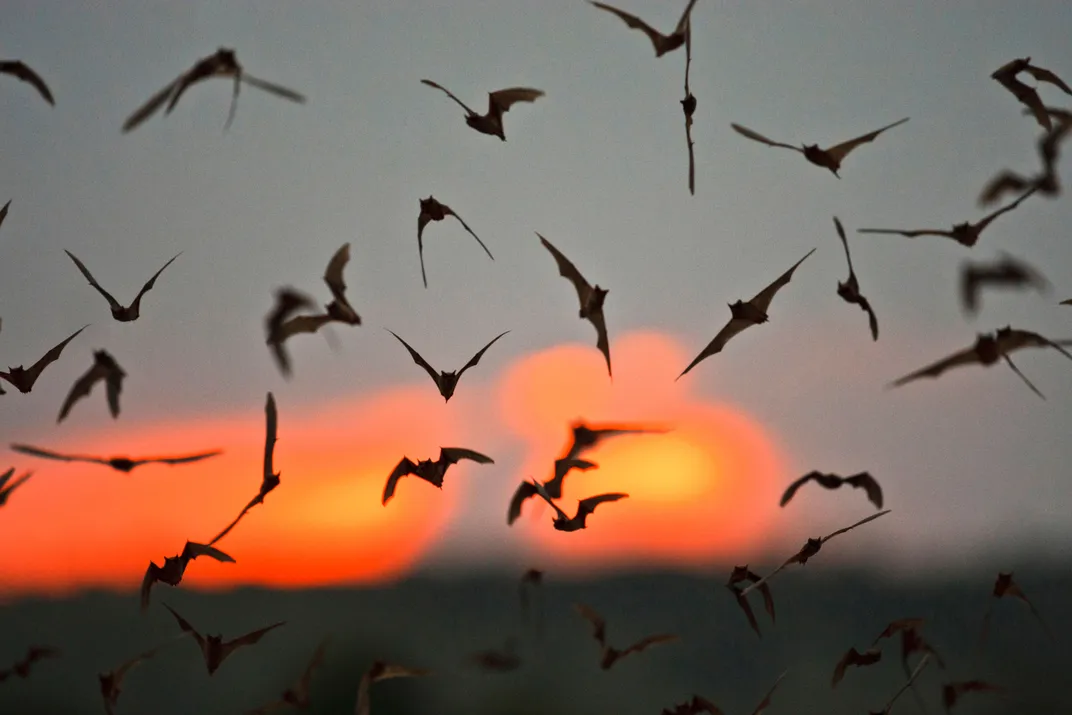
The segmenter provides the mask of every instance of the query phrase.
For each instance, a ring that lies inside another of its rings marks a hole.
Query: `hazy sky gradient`
[[[575,295],[533,233],[539,231],[575,262],[588,279],[610,289],[606,312],[611,341],[633,330],[664,330],[694,356],[728,319],[728,302],[750,297],[813,247],[819,248],[772,303],[770,324],[748,331],[683,379],[699,397],[735,407],[768,429],[793,477],[813,469],[846,473],[869,468],[882,482],[894,511],[872,542],[897,544],[905,562],[1020,537],[1066,542],[1071,535],[1067,432],[1072,365],[1055,353],[1022,354],[1017,363],[1049,399],[1039,401],[1006,367],[972,368],[884,393],[883,385],[1006,324],[1072,338],[1072,308],[1055,304],[1072,294],[1069,198],[1033,198],[989,227],[973,250],[944,239],[857,235],[857,227],[942,228],[984,215],[975,201],[986,180],[1003,168],[1034,173],[1039,127],[989,74],[1009,59],[1026,56],[1072,81],[1071,6],[1060,4],[823,1],[766,5],[698,2],[692,17],[697,196],[688,195],[682,113],[684,49],[657,60],[645,36],[580,0],[390,3],[246,1],[72,3],[13,0],[0,29],[4,58],[22,58],[49,82],[58,103],[51,109],[26,84],[0,76],[0,201],[13,200],[0,233],[0,365],[30,364],[78,327],[92,323],[27,396],[12,390],[0,402],[4,438],[55,447],[105,414],[101,404],[81,405],[57,428],[55,414],[73,380],[89,366],[90,350],[105,347],[128,369],[122,413],[101,453],[122,453],[122,432],[138,421],[204,413],[262,414],[265,391],[276,393],[284,438],[289,411],[397,385],[435,389],[383,327],[395,330],[439,368],[458,367],[498,332],[511,330],[464,379],[449,407],[471,412],[508,365],[526,354],[570,341],[594,346],[594,330],[578,319]],[[352,258],[345,275],[362,327],[337,327],[338,353],[319,335],[292,341],[295,378],[284,381],[264,344],[263,320],[276,287],[290,284],[324,301],[323,269],[335,249],[349,240]],[[219,79],[190,89],[170,116],[152,118],[128,136],[119,131],[124,119],[159,88],[220,45],[234,47],[249,73],[307,94],[305,107],[244,87],[233,126],[223,134],[231,86]],[[987,293],[978,319],[964,318],[956,296],[959,261],[994,257],[1002,248],[1040,267],[1057,287],[1053,295]],[[461,108],[419,79],[433,79],[481,110],[490,90],[519,85],[543,88],[547,96],[506,114],[506,143],[466,128]],[[785,143],[835,144],[907,116],[912,119],[847,157],[839,180],[793,153],[747,141],[729,128],[736,121]],[[503,531],[505,503],[517,482],[508,464],[514,447],[496,452],[501,469],[452,544]],[[119,325],[62,251],[71,249],[123,304],[172,254],[183,252],[143,300],[141,320]],[[493,263],[456,223],[430,224],[424,236],[429,289],[421,285],[415,238],[418,199],[432,194],[454,208],[490,247]],[[879,314],[880,339],[872,343],[863,313],[834,294],[847,270],[831,216],[845,223],[861,288]],[[844,499],[808,499],[809,530],[824,532],[857,518]],[[622,7],[669,31],[685,4],[621,0]],[[1046,103],[1069,107],[1072,99],[1048,84],[1039,91]],[[34,461],[42,483],[54,468]]]

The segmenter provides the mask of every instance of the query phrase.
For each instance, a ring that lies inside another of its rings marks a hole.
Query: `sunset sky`
[[[144,466],[130,474],[9,454],[0,469],[34,470],[0,515],[0,590],[63,590],[90,585],[135,588],[148,562],[179,553],[185,539],[208,540],[255,494],[260,481],[266,392],[278,401],[280,486],[219,544],[237,564],[194,563],[186,577],[192,585],[305,585],[399,577],[417,568],[552,564],[578,569],[745,562],[851,523],[874,511],[860,491],[803,490],[785,510],[777,502],[784,485],[810,470],[874,473],[893,513],[830,550],[832,561],[879,552],[882,566],[938,567],[997,544],[1070,543],[1068,445],[1072,366],[1056,352],[1024,352],[1016,362],[1048,398],[1040,401],[1004,366],[965,369],[886,392],[884,385],[1006,324],[1072,339],[1072,253],[1069,200],[1034,197],[992,224],[972,250],[943,239],[856,234],[857,227],[942,228],[985,215],[975,198],[999,170],[1036,171],[1038,127],[989,73],[1023,55],[1072,82],[1071,9],[1061,4],[824,2],[773,5],[697,3],[692,19],[697,195],[690,197],[681,107],[684,51],[655,59],[646,37],[580,0],[419,3],[286,2],[74,3],[15,1],[5,6],[0,59],[22,59],[42,75],[57,99],[52,109],[25,83],[0,75],[0,203],[12,199],[0,236],[0,367],[31,364],[74,330],[89,323],[26,396],[10,388],[0,400],[0,436],[60,451],[137,456],[223,449],[223,456],[188,466]],[[619,438],[590,453],[600,469],[567,477],[563,508],[600,491],[629,491],[630,499],[600,507],[586,532],[554,532],[549,508],[531,500],[514,527],[506,527],[506,504],[521,479],[547,478],[578,420],[667,425],[667,434]],[[346,241],[352,246],[345,277],[361,326],[291,340],[294,377],[284,380],[263,341],[274,289],[289,284],[325,302],[324,266]],[[119,126],[152,94],[219,45],[233,47],[250,73],[306,94],[304,107],[244,87],[233,126],[224,134],[231,85],[218,80],[192,87],[174,110],[123,136]],[[987,292],[975,319],[962,315],[956,290],[961,260],[995,258],[1002,249],[1032,263],[1055,285],[1052,294]],[[813,247],[819,247],[772,302],[769,324],[750,329],[676,383],[675,378],[729,318],[728,303],[753,296]],[[576,295],[536,236],[537,230],[604,288],[615,379],[609,380],[590,324],[578,319]],[[840,179],[785,150],[764,147],[732,132],[733,121],[787,143],[831,145],[908,116],[912,120],[850,154]],[[386,507],[379,504],[384,482],[398,459],[436,457],[440,446],[465,446],[490,455],[495,464],[453,466],[441,491],[410,477]],[[466,128],[461,108],[419,79],[437,80],[475,108],[486,109],[488,91],[518,85],[542,88],[547,95],[505,115],[506,143]],[[100,385],[57,426],[62,398],[103,347],[127,370],[119,420],[110,419]],[[439,369],[456,369],[492,337],[509,330],[464,377],[449,404],[384,327],[401,335]],[[63,251],[71,250],[124,305],[168,258],[182,252],[143,299],[140,320],[119,324]],[[456,210],[496,256],[492,262],[457,222],[432,223],[424,232],[428,289],[421,285],[415,233],[419,199],[431,194]],[[831,216],[845,223],[860,284],[878,314],[880,340],[872,343],[864,314],[834,293],[847,271]],[[622,7],[669,31],[685,4],[621,0]],[[1049,84],[1039,90],[1047,104],[1072,106],[1072,98]]]

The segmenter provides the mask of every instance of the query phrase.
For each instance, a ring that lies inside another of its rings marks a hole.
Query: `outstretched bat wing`
[[[780,506],[784,507],[792,499],[795,494],[803,485],[819,476],[819,472],[812,471],[796,480],[790,484],[783,494],[780,501]]]
[[[187,541],[185,545],[180,558],[187,560],[192,560],[202,556],[206,556],[222,563],[235,563],[235,559],[229,555],[210,545]]]
[[[798,266],[812,254],[816,249],[814,248],[768,286],[758,293],[749,301],[752,305],[766,313],[774,297],[778,291],[790,282],[793,275]]]
[[[664,39],[663,35],[638,17],[614,7],[594,0],[589,0],[591,4],[598,8],[605,10],[619,17],[630,28],[642,31],[651,41],[657,52],[661,44]],[[687,22],[688,16],[688,10],[682,20],[683,22]],[[694,0],[690,3],[689,10],[691,10],[691,5],[696,1]]]
[[[538,491],[532,483],[527,481],[523,481],[519,485],[511,499],[508,507],[507,524],[511,525],[519,518],[524,502],[530,498],[537,495]]]
[[[868,499],[876,508],[881,509],[883,505],[883,493],[880,485],[874,477],[868,472],[862,472],[845,478],[844,482],[855,488],[860,488],[864,489]]]
[[[93,456],[73,455],[67,455],[27,445],[19,444],[11,444],[11,450],[32,456],[68,462],[75,461],[79,461],[102,464],[108,465],[108,460]]]
[[[889,387],[898,387],[920,378],[927,377],[936,378],[948,370],[959,366],[981,362],[974,346],[971,346],[898,379],[890,383]]]
[[[511,331],[504,331],[491,341],[479,351],[458,371],[457,376],[460,380],[461,375],[468,369],[478,364],[479,361],[483,354],[499,339]]]
[[[735,123],[731,123],[732,128],[741,135],[758,142],[774,147],[780,147],[789,149],[800,152],[804,151],[800,148],[787,144],[774,141],[746,127]]]
[[[65,419],[75,402],[84,397],[88,396],[96,383],[110,376],[110,371],[102,365],[96,363],[75,382],[63,403],[57,419],[58,424]],[[116,401],[116,406],[113,410],[113,415],[118,413],[117,394]],[[109,403],[112,404],[110,384],[109,386]]]
[[[51,105],[55,104],[53,96],[49,88],[41,77],[32,69],[22,61],[15,60],[0,62],[0,73],[8,74],[32,85],[47,102]]]
[[[518,87],[514,87],[495,91],[489,93],[489,114],[507,112],[512,105],[518,102],[533,102],[538,98],[546,94],[541,90],[532,88]]]
[[[128,118],[123,124],[122,132],[127,134],[159,110],[162,105],[175,93],[179,86],[186,79],[186,73],[185,72],[155,94],[133,113]]]
[[[680,640],[679,636],[675,634],[654,634],[646,637],[630,645],[619,653],[619,659],[628,655],[638,653],[654,645],[672,642]]]
[[[845,533],[887,514],[893,510],[886,509],[863,519],[849,526],[842,528],[823,537],[821,540],[824,543],[837,536],[838,535]]]
[[[567,278],[574,286],[578,296],[580,307],[584,308],[587,297],[593,288],[581,274],[570,260],[541,235],[537,231],[537,235],[544,246],[552,255],[557,265],[561,276]]]
[[[403,477],[415,473],[417,465],[407,457],[403,457],[394,469],[387,479],[382,497],[382,504],[385,505],[393,496],[399,480]]]
[[[222,450],[216,450],[197,454],[172,457],[153,457],[134,460],[140,464],[153,463],[161,463],[171,465],[189,463],[199,461],[222,454]]]
[[[934,229],[912,230],[881,229],[871,228],[864,228],[862,229],[857,229],[857,233],[878,234],[893,234],[900,235],[911,238],[928,235],[948,237],[954,237],[950,231],[946,231]]]
[[[262,637],[271,631],[286,624],[286,621],[282,621],[273,624],[267,627],[253,631],[221,644],[220,662],[240,647],[252,645],[260,641]]]
[[[881,128],[845,142],[836,145],[826,149],[825,152],[832,157],[835,161],[840,163],[852,150],[865,143],[869,143],[882,133],[890,129],[908,121],[908,116],[898,121],[885,126]]]
[[[171,259],[148,280],[143,286],[132,303],[130,307],[135,308],[140,306],[140,300],[145,293],[152,289],[158,277],[171,263],[181,255],[181,252]]]
[[[445,467],[455,464],[463,459],[474,461],[481,464],[489,464],[494,463],[491,458],[481,453],[466,448],[450,447],[445,447],[440,449],[440,455],[437,461]]]
[[[461,106],[471,115],[475,115],[478,114],[466,105],[457,97],[443,86],[437,83],[427,79],[420,79],[421,83],[439,89]]]
[[[701,352],[685,369],[676,379],[680,379],[698,364],[708,357],[721,352],[730,339],[754,324],[750,321],[732,317],[728,322]]]
[[[440,375],[418,352],[399,336],[392,331],[385,328],[389,332],[406,348],[415,363],[424,369],[438,386],[440,381]]]
[[[1072,88],[1054,73],[1046,69],[1029,64],[1023,69],[1033,76],[1036,80],[1050,83],[1060,88],[1067,94],[1072,95]]]
[[[602,647],[606,647],[606,623],[602,616],[591,607],[585,604],[577,603],[574,608],[581,616],[591,624],[593,637]]]
[[[580,520],[583,525],[590,514],[591,515],[600,504],[610,502],[614,502],[629,496],[627,493],[609,493],[590,497],[579,501],[577,514],[574,518]]]
[[[297,103],[302,104],[306,103],[306,97],[298,92],[277,84],[266,81],[243,72],[240,76],[240,80],[244,83]]]
[[[34,384],[46,367],[57,360],[68,343],[72,340],[89,325],[85,325],[63,341],[51,349],[31,367],[25,372],[30,385]]]
[[[460,222],[463,227],[479,244],[487,254],[491,260],[495,260],[490,251],[484,243],[458,214],[447,206],[443,205],[444,212],[455,217]]]

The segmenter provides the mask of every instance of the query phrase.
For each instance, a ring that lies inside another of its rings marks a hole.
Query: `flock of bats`
[[[1020,193],[1016,199],[975,222],[962,222],[946,230],[858,229],[858,233],[945,236],[968,248],[974,246],[987,226],[1034,194],[1053,197],[1061,193],[1057,167],[1061,142],[1072,130],[1072,111],[1044,105],[1035,89],[1017,79],[1024,73],[1072,94],[1072,89],[1055,74],[1020,57],[990,75],[1022,103],[1044,131],[1037,144],[1042,166],[1034,177],[1003,170],[986,185],[978,202],[985,207],[1007,193]],[[323,276],[333,298],[315,313],[317,301],[292,287],[280,288],[266,320],[266,341],[284,377],[293,374],[284,343],[290,338],[335,323],[359,326],[362,320],[347,299],[343,271],[350,258],[348,242],[333,255]],[[599,494],[580,500],[572,517],[558,506],[566,474],[599,466],[581,457],[607,437],[665,432],[649,427],[592,427],[577,421],[567,451],[555,461],[551,479],[522,481],[507,506],[507,524],[515,523],[526,500],[537,495],[554,510],[553,528],[567,532],[584,529],[597,506],[629,497],[624,493]],[[831,491],[845,485],[861,489],[879,512],[820,538],[811,538],[771,573],[761,577],[746,566],[735,566],[726,585],[753,630],[762,637],[748,594],[758,589],[772,623],[776,615],[769,581],[788,566],[805,564],[830,540],[884,515],[882,487],[868,471],[848,476],[813,471],[790,483],[779,502],[784,508],[801,487],[811,482]],[[147,610],[155,582],[178,587],[190,562],[202,556],[228,563],[236,559],[214,546],[282,482],[273,464],[278,412],[270,391],[266,403],[266,436],[261,485],[235,519],[207,543],[187,541],[180,554],[165,558],[162,566],[150,561],[141,585],[141,611]],[[122,132],[129,132],[160,110],[170,113],[189,86],[214,77],[233,80],[232,98],[224,130],[232,124],[242,83],[302,104],[304,95],[247,74],[232,49],[219,48],[155,94],[123,123]],[[850,647],[834,668],[831,683],[835,689],[850,667],[867,667],[882,661],[881,640],[898,636],[906,683],[876,715],[886,715],[929,662],[946,665],[922,634],[923,618],[904,618],[891,622],[864,652]],[[1003,359],[1038,396],[1043,396],[1010,359],[1009,353],[1028,347],[1051,347],[1072,358],[1062,346],[1072,344],[1008,326],[978,337],[973,345],[890,383],[899,386],[922,377],[935,377],[956,366],[976,363],[987,367]],[[635,16],[611,6],[590,0],[591,5],[613,14],[651,39],[656,58],[686,47],[684,115],[689,164],[687,185],[695,194],[695,164],[691,132],[697,101],[689,88],[692,0],[671,32],[665,35]],[[1049,283],[1036,269],[1005,253],[997,262],[962,266],[962,305],[969,314],[978,310],[980,289],[989,285],[1049,289]],[[748,327],[767,322],[770,304],[814,248],[752,298],[729,303],[730,321],[680,374],[678,380]],[[612,376],[609,340],[603,310],[608,290],[590,283],[562,252],[537,232],[540,241],[577,292],[580,318],[591,322],[597,333],[597,345]],[[465,460],[488,465],[493,459],[470,448],[442,447],[437,459],[402,459],[387,478],[381,500],[386,507],[402,477],[415,476],[441,489],[449,466]],[[535,88],[515,87],[488,93],[488,110],[481,115],[440,84],[424,78],[423,84],[440,90],[465,109],[468,127],[506,142],[502,116],[517,102],[533,102],[545,93]],[[907,117],[853,139],[826,148],[778,142],[735,122],[731,128],[749,140],[802,153],[806,160],[840,177],[843,161],[855,148],[908,121]],[[110,414],[118,418],[124,370],[108,351],[96,350],[92,367],[73,384],[56,421],[62,423],[76,403],[103,380]],[[204,635],[166,603],[176,621],[181,641],[188,634],[198,645],[210,676],[239,648],[255,644],[286,622],[278,622],[225,642],[220,635]],[[32,457],[103,464],[124,473],[149,463],[187,464],[219,455],[219,450],[184,456],[138,458],[72,455],[23,444],[12,444],[12,450]],[[577,613],[589,623],[600,650],[600,667],[606,671],[623,658],[653,646],[678,640],[677,634],[653,634],[621,649],[608,644],[604,619],[590,606],[576,603]],[[180,253],[163,265],[125,307],[100,285],[78,257],[66,251],[81,274],[105,299],[115,321],[130,322],[141,317],[141,300]],[[873,307],[860,289],[842,222],[834,216],[835,230],[844,248],[850,275],[836,286],[838,296],[868,314],[871,337],[877,341],[880,327]],[[438,371],[401,337],[388,329],[433,381],[446,402],[450,400],[461,378],[507,330],[492,339],[457,371]],[[323,639],[300,677],[273,702],[251,713],[262,713],[279,706],[309,709],[312,672],[323,662],[328,639]],[[422,235],[427,224],[453,215],[493,261],[490,249],[452,208],[430,196],[420,200],[417,235],[422,281],[427,288]],[[28,368],[19,366],[0,372],[0,378],[28,394],[47,367],[59,358],[64,348],[88,326],[81,327]],[[427,670],[376,661],[361,678],[354,713],[368,715],[371,684],[388,678],[430,675]],[[140,654],[98,678],[106,712],[113,714],[127,671],[168,645],[170,641]],[[1009,572],[998,574],[980,634],[980,648],[985,640],[993,601],[1008,596],[1022,601],[1052,639],[1048,626]],[[522,666],[513,635],[504,648],[473,653],[470,662],[486,670],[509,671]],[[38,74],[21,61],[0,61],[0,71],[31,84],[50,105],[56,104],[50,89]],[[968,691],[1003,693],[1004,688],[977,679],[943,684],[942,699],[947,711]],[[61,654],[54,647],[32,647],[19,662],[0,672],[0,682],[12,677],[27,678],[35,662]],[[663,710],[663,715],[722,714],[720,708],[698,694],[690,700]],[[544,571],[530,568],[521,578],[518,592],[524,614],[529,611],[529,590],[542,584]],[[32,473],[15,478],[13,467],[0,476],[0,507]],[[768,706],[784,671],[751,714],[760,715]],[[923,656],[910,672],[908,658],[914,654]],[[9,212],[10,200],[0,210],[0,225]]]

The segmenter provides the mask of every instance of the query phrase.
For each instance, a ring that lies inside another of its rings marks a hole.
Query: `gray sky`
[[[1069,200],[1034,198],[994,223],[971,251],[944,239],[857,235],[857,227],[942,228],[984,215],[975,200],[987,179],[1002,168],[1033,172],[1039,128],[989,73],[1022,55],[1072,81],[1071,7],[1064,3],[920,2],[698,3],[692,16],[697,196],[688,195],[681,109],[684,49],[655,60],[647,38],[580,0],[356,3],[276,0],[80,3],[10,0],[0,30],[4,57],[22,59],[43,75],[57,98],[53,109],[13,77],[0,78],[0,200],[13,199],[0,235],[0,364],[29,364],[78,327],[92,322],[28,396],[11,391],[0,402],[0,425],[6,438],[57,447],[105,413],[100,404],[80,407],[58,428],[54,416],[72,381],[88,367],[91,348],[106,347],[129,371],[121,420],[105,428],[118,452],[124,425],[182,415],[236,413],[256,424],[268,389],[277,395],[282,436],[289,412],[402,384],[435,389],[382,326],[405,337],[439,368],[457,367],[498,332],[511,330],[462,381],[457,402],[470,413],[512,361],[559,343],[594,344],[594,330],[576,317],[576,298],[534,235],[538,230],[574,261],[589,280],[610,288],[606,312],[611,341],[632,331],[658,329],[678,340],[690,360],[728,319],[727,303],[751,296],[812,248],[819,248],[772,304],[770,324],[747,332],[684,378],[696,398],[733,406],[764,426],[786,463],[785,481],[812,469],[847,473],[869,468],[882,482],[894,513],[859,544],[895,545],[895,556],[912,563],[1018,537],[1060,542],[1072,536],[1067,430],[1072,367],[1055,353],[1022,354],[1017,363],[1049,398],[1039,401],[1007,368],[968,369],[885,393],[884,383],[971,343],[976,333],[1009,324],[1055,337],[1072,337],[1072,309],[1055,303],[1072,295]],[[353,244],[346,278],[363,326],[337,329],[339,353],[316,335],[293,342],[296,378],[284,382],[264,345],[263,321],[275,287],[291,284],[323,300],[326,260],[346,240]],[[218,80],[192,88],[168,118],[154,117],[128,136],[119,132],[125,116],[192,63],[222,45],[234,48],[250,73],[307,94],[303,107],[245,88],[231,130],[223,132],[231,87]],[[957,300],[958,264],[964,258],[992,258],[1004,249],[1040,267],[1056,286],[1053,295],[986,293],[979,318],[965,319]],[[477,501],[472,477],[457,481],[475,517],[452,530],[445,551],[497,529],[517,477],[507,462],[521,448],[497,434],[497,477]],[[912,119],[847,157],[840,181],[794,154],[748,141],[730,130],[734,121],[788,143],[835,144],[907,116]],[[466,128],[462,109],[420,79],[431,78],[482,110],[489,90],[518,85],[542,88],[546,96],[505,116],[507,143]],[[140,321],[119,325],[62,252],[69,248],[124,304],[172,254],[183,252],[143,301]],[[496,255],[493,263],[456,224],[431,224],[425,232],[429,289],[421,285],[414,233],[419,199],[431,193],[457,210]],[[841,492],[800,505],[809,521],[788,534],[791,542],[849,523],[866,510]],[[847,272],[831,216],[845,223],[861,287],[879,313],[880,339],[872,343],[863,313],[834,294]],[[622,0],[621,7],[668,31],[685,4]],[[1068,106],[1072,99],[1048,84],[1039,91],[1046,103]]]

